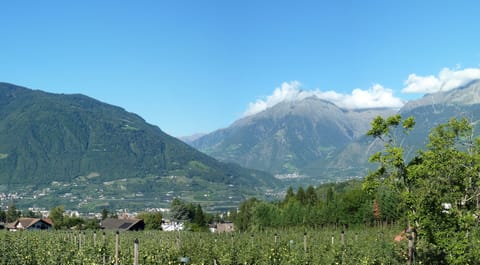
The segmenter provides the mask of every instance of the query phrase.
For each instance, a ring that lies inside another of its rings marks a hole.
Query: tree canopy
[[[480,170],[480,140],[474,138],[472,125],[466,118],[460,119],[453,119],[432,129],[425,149],[418,152],[416,156],[407,161],[397,127],[402,124],[404,137],[412,129],[415,123],[412,117],[403,119],[400,114],[386,119],[378,117],[372,121],[372,127],[367,134],[384,142],[384,149],[378,152],[371,157],[370,161],[378,164],[378,168],[367,176],[364,183],[364,189],[370,193],[379,193],[381,189],[392,189],[401,199],[401,204],[408,217],[410,232],[411,260],[415,250],[418,257],[427,264],[470,264],[479,258],[471,236],[478,225]]]

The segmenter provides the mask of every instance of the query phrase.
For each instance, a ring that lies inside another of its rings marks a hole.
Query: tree
[[[206,225],[204,212],[203,212],[202,208],[200,204],[197,204],[197,206],[195,209],[193,221],[193,223],[199,225],[197,226],[203,227]]]
[[[420,153],[419,163],[411,167],[411,175],[415,175],[420,180],[416,202],[416,206],[418,210],[419,236],[425,240],[419,241],[419,246],[426,263],[467,264],[476,262],[480,258],[475,249],[475,245],[469,238],[471,231],[477,230],[477,213],[479,209],[478,201],[480,194],[480,138],[474,139],[472,126],[468,120],[464,118],[460,120],[454,118],[444,124],[439,125],[431,131],[426,151]]]
[[[39,218],[41,217],[40,214],[36,213],[32,212],[34,211],[28,210],[26,212],[25,211],[23,215],[24,217],[35,218]]]
[[[83,218],[76,216],[64,216],[63,221],[61,224],[61,227],[66,227],[66,228],[79,230],[83,229],[83,225],[85,224],[85,220]]]
[[[296,200],[292,200],[287,204],[282,207],[281,212],[281,216],[282,224],[285,226],[293,226],[304,225],[306,221],[306,214],[305,216],[306,209],[300,202]]]
[[[334,202],[335,196],[334,187],[332,186],[328,188],[326,193],[325,196],[325,203],[328,205]]]
[[[286,195],[283,202],[285,204],[289,202],[290,201],[295,199],[295,192],[294,194],[293,189],[291,186],[287,189],[286,194]]]
[[[379,164],[378,168],[367,176],[364,187],[368,192],[372,192],[382,184],[386,184],[395,188],[399,191],[409,193],[413,184],[407,176],[406,168],[408,163],[405,161],[404,152],[402,145],[403,142],[398,135],[398,126],[402,124],[404,136],[408,134],[413,128],[415,124],[413,117],[406,118],[402,121],[402,116],[398,114],[385,119],[379,116],[373,120],[371,129],[367,133],[368,136],[372,136],[376,139],[381,140],[384,144],[384,150],[373,154],[370,158],[370,162],[377,163]]]
[[[235,227],[239,229],[241,231],[247,231],[251,224],[253,219],[254,207],[258,201],[257,200],[256,198],[250,198],[240,204],[239,210],[234,221]]]
[[[53,222],[53,226],[55,229],[59,229],[63,227],[64,225],[64,215],[65,211],[63,206],[56,206],[50,210],[49,217],[52,221]]]
[[[399,220],[404,214],[402,207],[402,201],[399,193],[397,193],[392,189],[387,186],[382,186],[375,192],[374,199],[377,204],[380,215],[381,221],[386,221]]]
[[[21,212],[18,210],[17,209],[14,203],[13,203],[11,204],[10,204],[6,212],[6,222],[8,223],[16,221],[21,216]]]
[[[417,156],[405,163],[404,150],[394,134],[396,127],[402,124],[405,133],[412,128],[415,122],[410,117],[402,121],[400,115],[385,119],[378,117],[372,122],[372,128],[367,134],[384,141],[384,150],[373,155],[370,160],[379,164],[378,169],[368,175],[364,183],[364,188],[368,191],[378,193],[382,186],[399,193],[402,203],[408,215],[409,241],[408,263],[411,264],[415,248],[419,260],[426,264],[473,264],[480,259],[480,254],[475,243],[471,238],[478,235],[478,226],[477,216],[479,208],[480,186],[480,139],[473,138],[473,127],[466,118],[459,120],[455,118],[432,129],[430,134],[426,150],[419,151]]]
[[[356,186],[350,187],[339,195],[339,204],[336,208],[331,210],[339,212],[337,215],[340,223],[344,224],[351,223],[361,223],[364,219],[365,212],[364,214],[361,210],[364,208],[364,204],[371,202],[371,197],[364,191],[360,185]]]
[[[181,200],[177,198],[174,198],[171,204],[171,211],[172,217],[173,219],[178,221],[183,220],[188,220],[189,218],[189,210],[186,204]]]
[[[91,230],[97,230],[101,229],[101,227],[99,221],[95,218],[93,219],[87,219],[84,224],[84,229]]]
[[[108,209],[104,208],[102,210],[102,214],[101,212],[102,216],[101,219],[104,220],[107,218],[108,218],[109,213]]]
[[[185,220],[190,222],[194,220],[196,207],[195,207],[193,203],[190,203],[186,204],[186,212],[187,212]]]
[[[384,145],[384,149],[374,154],[370,157],[370,162],[378,163],[378,167],[365,178],[364,189],[369,193],[374,194],[380,186],[385,185],[394,189],[401,194],[409,215],[408,224],[410,234],[409,241],[408,264],[412,264],[414,252],[416,235],[416,209],[414,202],[415,198],[415,193],[413,189],[416,184],[417,179],[415,175],[407,174],[407,166],[409,164],[404,156],[404,147],[401,146],[405,137],[400,138],[398,126],[401,126],[404,137],[415,127],[415,121],[413,117],[403,118],[398,114],[385,119],[379,115],[372,121],[371,128],[367,133],[368,136],[372,136],[374,139],[382,141]]]
[[[109,217],[112,218],[117,219],[118,217],[118,215],[116,211],[110,211]]]
[[[308,186],[305,192],[305,199],[307,204],[311,206],[314,206],[318,201],[317,195],[313,186],[309,185],[311,186]]]
[[[277,206],[271,203],[260,201],[254,205],[252,222],[253,230],[262,230],[269,227],[277,227],[280,223],[278,218],[280,214]]]
[[[161,230],[162,228],[162,219],[163,217],[161,212],[155,212],[151,213],[143,212],[144,213],[140,213],[137,217],[144,220],[145,225],[145,229],[150,230]]]
[[[304,187],[300,187],[297,189],[296,200],[301,203],[299,204],[305,205],[306,203],[306,197],[305,192],[303,188]]]
[[[0,208],[0,222],[6,222],[6,215],[5,211],[2,211],[4,210]]]

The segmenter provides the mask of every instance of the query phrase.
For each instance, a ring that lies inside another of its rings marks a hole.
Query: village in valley
[[[85,214],[75,210],[65,210],[61,205],[50,210],[42,208],[29,208],[24,212],[17,210],[15,204],[11,204],[5,208],[0,208],[0,229],[5,229],[9,231],[30,230],[42,230],[59,229],[78,230],[93,229],[121,231],[140,231],[146,229],[150,229],[166,231],[175,231],[192,230],[191,223],[194,223],[195,214],[200,215],[196,217],[197,223],[194,230],[200,231],[221,232],[234,232],[234,224],[229,219],[230,212],[219,214],[215,216],[204,213],[201,209],[200,205],[197,205],[195,211],[191,213],[186,213],[194,216],[190,221],[187,216],[178,216],[185,213],[178,212],[172,213],[170,208],[148,208],[144,211],[139,213],[135,211],[131,212],[127,209],[123,209],[111,212],[105,208],[100,212],[90,212]],[[190,206],[178,200],[175,200],[183,207]],[[189,212],[187,208],[176,210]],[[208,215],[210,220],[205,220]],[[198,221],[200,217],[202,220]]]

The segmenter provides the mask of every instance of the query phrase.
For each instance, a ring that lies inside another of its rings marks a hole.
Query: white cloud
[[[252,115],[258,113],[279,103],[283,101],[298,100],[303,92],[298,89],[302,85],[297,81],[293,81],[289,83],[285,82],[279,87],[275,89],[272,95],[269,96],[265,99],[259,99],[255,102],[249,104],[248,109],[245,111],[244,116]]]
[[[360,89],[358,88],[353,90],[351,94],[341,94],[334,91],[321,92],[317,92],[317,97],[330,101],[340,107],[347,109],[381,108],[385,107],[390,108],[399,108],[403,106],[404,102],[400,98],[396,98],[393,94],[393,90],[386,88],[379,84],[374,84],[372,87],[366,90]]]
[[[439,73],[437,77],[432,75],[426,76],[419,76],[415,74],[410,74],[408,78],[404,83],[405,86],[402,91],[404,93],[432,93],[440,91],[447,91],[458,87],[466,84],[473,80],[480,79],[480,68],[468,68],[461,70],[455,69],[443,68]]]
[[[249,104],[248,109],[244,112],[244,116],[253,115],[284,101],[292,101],[301,100],[311,96],[315,96],[321,99],[327,100],[342,108],[349,109],[379,108],[383,107],[396,108],[402,107],[404,103],[401,99],[394,97],[393,91],[378,84],[373,85],[370,89],[365,90],[359,89],[354,89],[351,94],[344,94],[333,91],[329,91],[323,92],[317,89],[308,91],[300,89],[301,85],[298,81],[293,81],[289,83],[285,82],[279,87],[274,90],[273,94],[263,99],[259,99],[255,102]]]

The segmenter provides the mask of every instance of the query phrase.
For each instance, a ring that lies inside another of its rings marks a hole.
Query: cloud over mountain
[[[444,68],[439,72],[438,76],[428,75],[430,76],[421,76],[414,74],[410,74],[408,78],[404,83],[405,87],[402,91],[404,93],[432,93],[440,91],[446,91],[465,85],[473,80],[480,79],[480,68],[476,68],[454,69]]]
[[[350,94],[344,94],[333,91],[327,91],[323,92],[318,89],[312,90],[301,90],[301,83],[297,81],[293,81],[291,82],[285,82],[279,87],[274,90],[273,94],[263,99],[258,99],[257,101],[250,103],[247,109],[244,113],[244,116],[253,115],[284,101],[295,101],[314,96],[331,102],[342,108],[349,109],[380,108],[384,107],[395,108],[399,108],[405,104],[401,99],[394,96],[392,90],[384,87],[379,84],[375,84],[370,88],[366,90],[358,88],[353,90]]]

